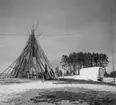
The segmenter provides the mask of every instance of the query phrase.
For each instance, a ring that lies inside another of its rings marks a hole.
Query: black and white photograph
[[[0,105],[116,105],[116,0],[0,0]]]

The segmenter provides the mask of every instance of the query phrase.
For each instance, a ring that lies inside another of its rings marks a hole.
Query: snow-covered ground
[[[9,98],[13,98],[17,96],[16,94],[18,93],[22,93],[29,90],[34,89],[45,89],[56,88],[71,87],[84,88],[97,90],[102,91],[110,91],[114,93],[116,93],[116,86],[101,85],[97,84],[98,85],[94,84],[53,84],[59,81],[49,81],[45,82],[39,81],[34,81],[36,82],[25,83],[17,84],[1,85],[0,86],[0,105],[8,105],[5,103],[6,104],[1,104],[3,103],[9,99]]]
[[[65,78],[65,79],[68,78],[68,79],[83,80],[84,79],[85,80],[85,78],[82,77],[82,76],[77,76],[76,74],[75,76],[64,76],[64,77],[59,77],[59,78]],[[110,82],[113,82],[113,78],[105,78],[103,79],[104,82],[109,82],[110,83]],[[88,79],[87,79],[88,80]],[[115,80],[116,80],[116,79]],[[116,82],[116,81],[115,82]]]
[[[104,82],[113,82],[113,78],[104,78]],[[116,82],[116,81],[115,80],[115,82]]]

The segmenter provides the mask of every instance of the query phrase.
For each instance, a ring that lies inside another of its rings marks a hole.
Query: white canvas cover
[[[85,80],[90,80],[97,81],[99,77],[103,78],[104,76],[104,71],[105,69],[101,67],[90,67],[88,68],[84,68],[80,70],[80,77]]]

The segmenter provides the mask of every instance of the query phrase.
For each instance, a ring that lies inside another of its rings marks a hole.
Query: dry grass
[[[20,97],[12,100],[11,102],[13,101],[17,105],[45,105],[43,104],[48,105],[116,105],[116,94],[110,93],[111,92],[100,91],[102,92],[94,91],[89,89],[79,88],[55,88],[57,89],[53,88],[55,89],[39,90],[35,90],[34,92],[34,90],[30,92],[29,90],[28,92],[21,94],[21,96]],[[31,95],[30,96],[30,97],[27,96]],[[35,93],[35,97],[34,95]]]

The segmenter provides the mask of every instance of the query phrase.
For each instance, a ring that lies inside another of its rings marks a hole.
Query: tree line
[[[107,73],[105,70],[104,76],[107,77],[116,77],[116,71],[111,71],[113,72]]]
[[[78,76],[80,73],[80,69],[88,67],[97,67],[95,66],[103,67],[105,68],[108,64],[109,63],[108,56],[106,54],[102,53],[98,53],[92,52],[94,53],[87,52],[89,53],[83,52],[72,52],[74,53],[70,53],[69,55],[62,55],[61,62],[60,62],[62,66],[62,68],[66,71],[67,75],[72,75],[70,74],[74,75],[77,71]]]

